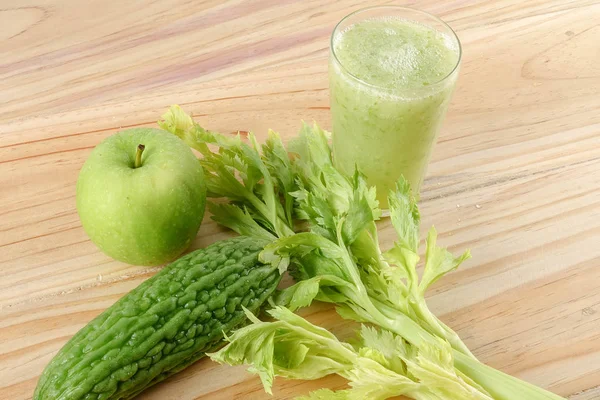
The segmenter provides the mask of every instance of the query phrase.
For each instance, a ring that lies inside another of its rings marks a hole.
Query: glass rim
[[[432,19],[446,27],[451,33],[451,37],[453,37],[458,45],[458,57],[456,63],[450,72],[440,79],[435,82],[423,87],[425,89],[437,86],[447,81],[459,68],[462,58],[462,45],[458,36],[451,26],[440,18],[425,11],[409,7],[390,5],[382,5],[378,6],[372,6],[361,8],[348,14],[339,21],[335,26],[330,37],[330,50],[336,63],[339,65],[343,72],[361,84],[380,90],[383,89],[388,92],[389,88],[370,83],[358,77],[348,70],[340,60],[335,52],[334,43],[334,38],[340,27],[343,22],[356,15],[367,11],[384,9],[401,10],[413,12],[423,15]],[[414,89],[413,87],[412,91],[421,89]]]

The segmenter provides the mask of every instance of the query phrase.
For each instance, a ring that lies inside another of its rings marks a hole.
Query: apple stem
[[[142,144],[138,144],[137,149],[136,156],[134,164],[134,168],[138,168],[141,167],[142,163],[142,154],[145,148],[146,147]]]

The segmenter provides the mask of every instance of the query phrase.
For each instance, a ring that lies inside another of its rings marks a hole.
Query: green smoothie
[[[333,124],[333,147],[336,166],[348,174],[353,173],[356,164],[367,177],[370,184],[376,186],[381,208],[387,209],[387,194],[402,173],[409,182],[417,195],[423,180],[437,134],[455,86],[460,55],[458,39],[420,23],[394,17],[377,17],[356,22],[333,35],[329,71],[332,120]]]

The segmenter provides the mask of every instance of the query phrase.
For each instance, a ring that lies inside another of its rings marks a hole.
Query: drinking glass
[[[387,210],[387,195],[402,174],[410,183],[414,194],[418,196],[427,168],[434,144],[457,80],[461,56],[461,46],[458,37],[448,25],[436,17],[423,11],[397,6],[377,6],[363,9],[348,15],[339,22],[331,36],[329,66],[330,102],[331,106],[334,162],[337,168],[350,175],[357,167],[366,175],[369,185],[376,186],[381,209]],[[431,52],[441,50],[439,57]]]

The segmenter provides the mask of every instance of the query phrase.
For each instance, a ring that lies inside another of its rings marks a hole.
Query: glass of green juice
[[[365,174],[370,185],[376,186],[381,209],[387,210],[387,195],[402,174],[410,183],[414,193],[418,196],[437,135],[457,80],[461,55],[461,47],[458,37],[448,25],[436,17],[418,10],[394,6],[380,6],[359,10],[347,16],[338,23],[331,36],[329,69],[330,97],[332,120],[334,162],[337,168],[350,175],[357,167]]]

